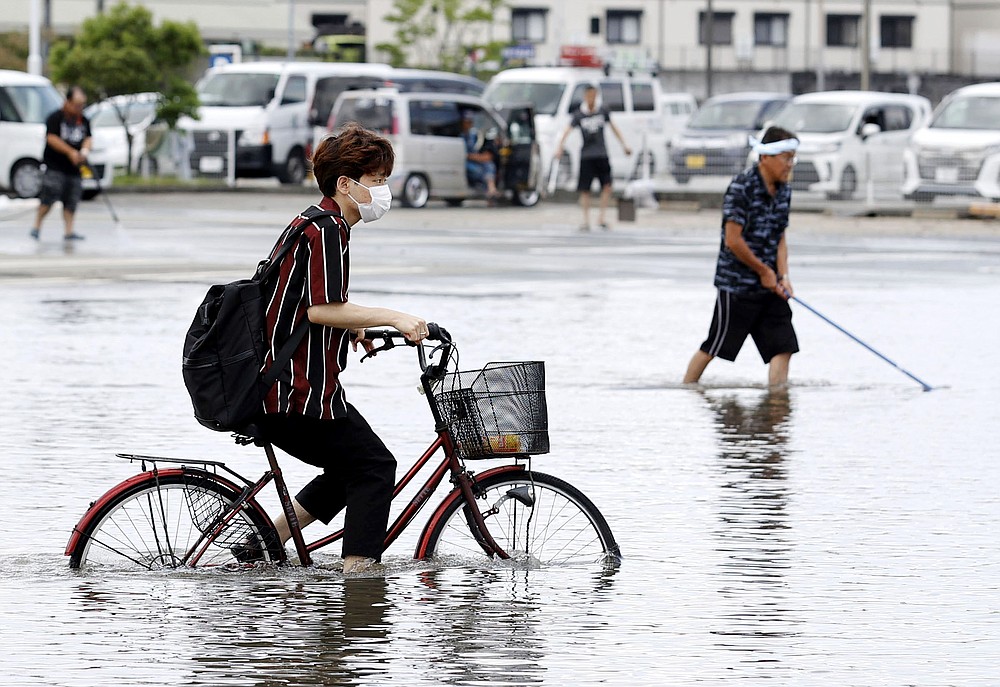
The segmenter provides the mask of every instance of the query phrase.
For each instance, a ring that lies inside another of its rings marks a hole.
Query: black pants
[[[357,410],[348,403],[348,417],[331,420],[321,420],[300,415],[269,414],[262,417],[258,422],[263,438],[300,460],[323,469],[323,473],[317,476],[300,491],[296,499],[309,514],[326,523],[346,507],[343,556],[356,555],[381,560],[395,477],[396,460]]]

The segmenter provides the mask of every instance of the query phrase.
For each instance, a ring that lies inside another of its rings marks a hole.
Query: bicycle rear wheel
[[[593,503],[579,490],[563,480],[544,473],[524,471],[496,474],[477,481],[474,488],[477,495],[476,505],[483,517],[491,536],[514,561],[532,565],[604,564],[617,565],[621,559],[620,549],[604,517]],[[472,524],[472,516],[464,499],[458,497],[449,506],[427,534],[423,549],[428,557],[464,560],[489,557],[477,540],[478,531]]]
[[[193,562],[188,555],[204,541],[206,533],[212,532],[240,495],[235,489],[207,475],[185,473],[152,475],[128,488],[108,503],[84,525],[74,551],[70,552],[70,568],[99,566],[124,569],[132,568],[147,569],[173,568],[196,565],[200,567],[240,563],[231,547],[242,545],[259,550],[261,562],[281,562],[285,555],[273,526],[255,504],[245,505],[223,526],[199,560]]]

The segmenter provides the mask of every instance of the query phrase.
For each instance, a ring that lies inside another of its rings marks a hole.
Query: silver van
[[[539,152],[535,138],[533,110],[529,105],[496,109],[477,96],[448,93],[403,92],[388,88],[374,90],[345,92],[336,100],[330,120],[330,132],[352,121],[386,136],[392,143],[395,154],[395,167],[389,182],[393,195],[407,207],[421,208],[431,199],[442,199],[452,206],[460,205],[465,199],[486,197],[485,190],[472,184],[466,174],[466,145],[462,130],[463,117],[471,117],[473,127],[479,134],[479,150],[488,149],[494,153],[497,166],[497,188],[502,193],[507,192],[516,205],[531,206],[538,202]]]

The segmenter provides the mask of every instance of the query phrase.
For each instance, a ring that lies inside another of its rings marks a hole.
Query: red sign
[[[597,53],[597,49],[592,46],[575,46],[563,45],[560,50],[560,62],[565,66],[602,68],[603,62]]]

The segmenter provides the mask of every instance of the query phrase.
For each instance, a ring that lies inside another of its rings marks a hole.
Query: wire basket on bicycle
[[[460,371],[446,374],[435,388],[433,398],[442,419],[446,422],[459,454],[466,459],[486,458],[510,454],[533,455],[549,452],[548,421],[545,394],[544,362],[500,362],[487,364],[482,370]]]

